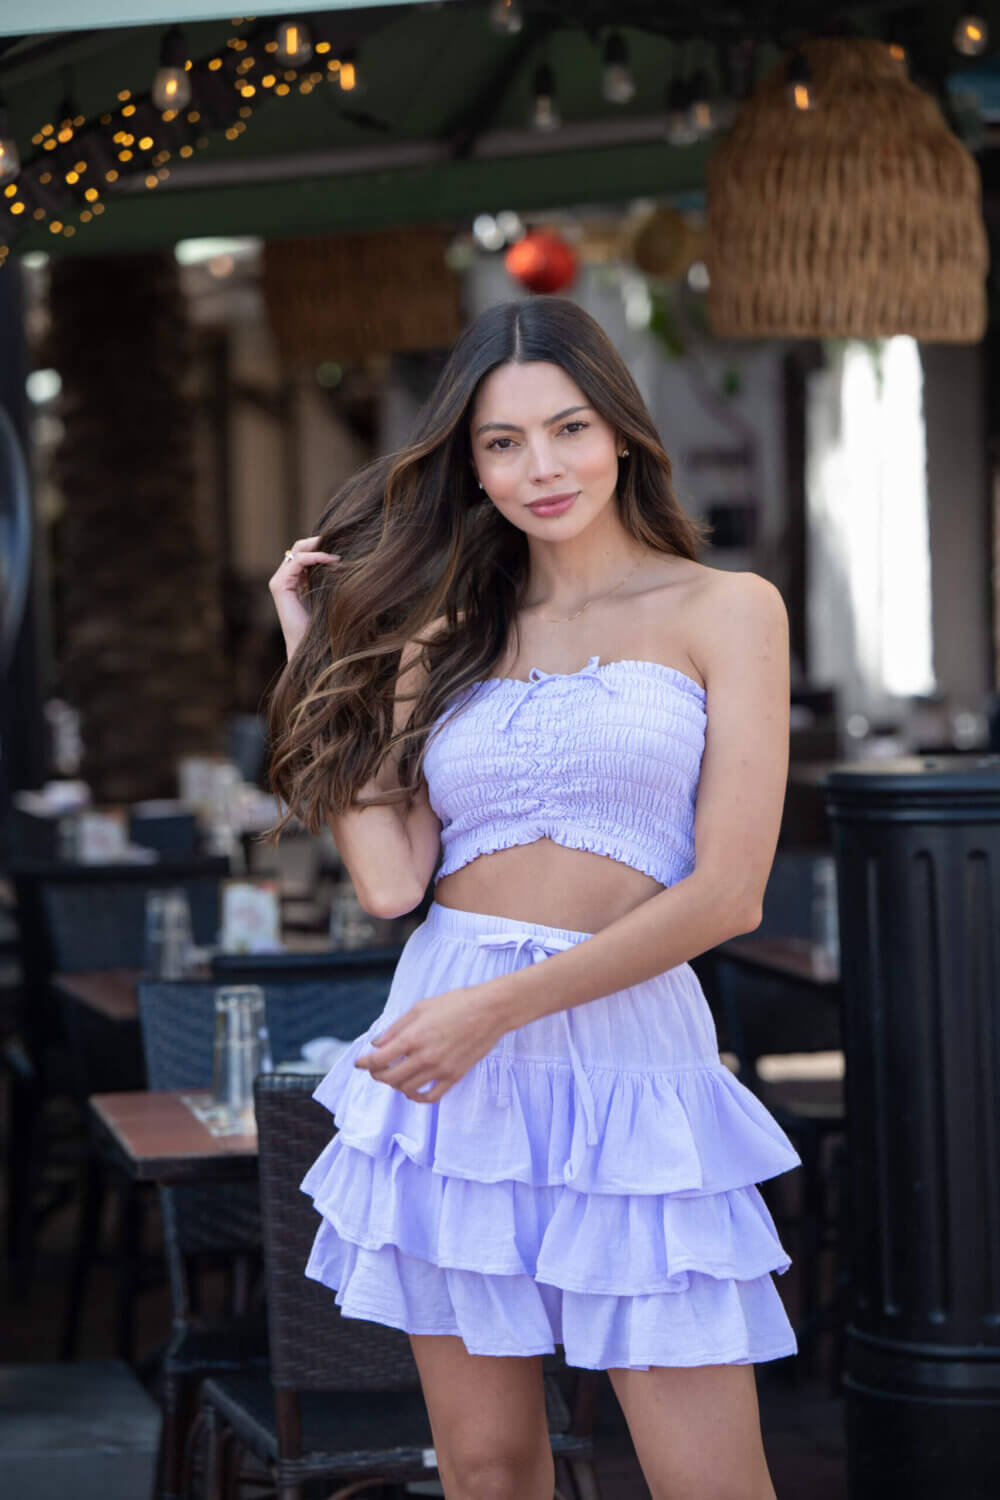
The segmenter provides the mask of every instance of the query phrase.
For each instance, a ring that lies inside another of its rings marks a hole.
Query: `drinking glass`
[[[273,1067],[266,1017],[264,991],[259,985],[246,984],[219,987],[215,992],[216,1027],[213,1060],[213,1103],[216,1117],[222,1125],[241,1132],[254,1130],[253,1081],[259,1072],[271,1072]]]

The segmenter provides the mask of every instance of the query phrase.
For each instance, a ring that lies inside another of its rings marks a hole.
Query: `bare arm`
[[[333,837],[363,909],[371,915],[392,919],[412,911],[421,902],[440,855],[441,825],[429,802],[426,784],[421,777],[420,789],[409,809],[405,803],[353,809],[330,819]],[[396,692],[410,693],[422,687],[423,669],[419,662],[419,646],[410,641],[402,653]],[[361,789],[361,798],[398,787],[398,752],[393,752],[377,775]],[[415,705],[413,698],[401,704],[397,697],[393,724],[397,733],[409,719]]]
[[[440,855],[440,823],[430,806],[424,782],[409,809],[403,802],[353,809],[329,820],[334,839],[363,909],[371,915],[390,918],[408,913],[420,903]],[[341,557],[317,549],[320,535],[295,540],[269,582],[290,660],[309,626],[307,575],[312,567],[335,565]],[[423,671],[419,659],[420,645],[409,641],[403,650],[396,685],[396,694],[417,691],[423,686]],[[399,786],[397,752],[361,790],[361,798]],[[409,719],[416,701],[398,702],[398,695],[394,710],[394,729],[397,733]],[[434,621],[425,634],[437,628],[442,621]]]

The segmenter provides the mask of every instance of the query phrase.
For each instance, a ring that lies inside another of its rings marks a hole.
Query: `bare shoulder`
[[[788,619],[786,606],[778,588],[762,576],[749,571],[734,571],[705,567],[690,587],[688,605],[691,636],[691,652],[706,681],[740,671],[762,659],[777,656],[788,666]]]
[[[421,658],[423,646],[432,640],[442,631],[446,624],[446,616],[441,615],[426,625],[418,635],[407,641],[401,653],[398,683],[402,684],[404,677],[408,678],[412,676],[421,680],[424,674],[424,670]]]

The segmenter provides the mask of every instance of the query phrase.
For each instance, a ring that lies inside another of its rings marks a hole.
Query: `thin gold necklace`
[[[584,612],[593,602],[607,597],[621,587],[632,575],[644,559],[641,555],[628,573],[611,589],[604,594],[595,596],[587,601],[579,610],[567,617],[552,617],[545,615],[538,615],[541,620],[551,623],[565,623],[574,619]]]

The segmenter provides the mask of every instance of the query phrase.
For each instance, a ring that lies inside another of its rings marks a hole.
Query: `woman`
[[[343,1313],[405,1328],[413,1342],[448,1500],[552,1500],[553,1474],[542,1400],[541,1355],[563,1342],[568,1364],[609,1371],[655,1500],[774,1499],[760,1436],[753,1362],[794,1354],[797,1344],[771,1277],[791,1264],[755,1184],[799,1165],[799,1156],[770,1114],[721,1062],[712,1017],[688,959],[757,925],[778,833],[788,767],[788,624],[779,592],[757,575],[716,570],[695,561],[700,529],[679,509],[668,459],[634,381],[596,322],[568,300],[545,298],[490,308],[461,336],[405,450],[368,466],[332,499],[315,535],[295,542],[270,582],[290,657],[271,703],[272,786],[311,831],[328,821],[364,909],[388,917],[414,910],[434,877],[434,904],[404,947],[382,1016],[338,1061],[316,1092],[340,1128],[303,1183],[323,1216],[306,1273],[336,1289]]]

